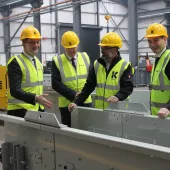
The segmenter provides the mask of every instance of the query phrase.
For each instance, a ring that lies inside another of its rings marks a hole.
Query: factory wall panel
[[[5,66],[6,64],[6,58],[5,54],[1,54],[0,52],[0,65],[1,65]],[[1,41],[1,40],[0,39],[0,41]]]
[[[148,3],[144,4],[142,4],[138,5],[138,7],[146,10],[151,11],[153,10],[165,8],[165,2],[160,0],[161,1],[153,2],[153,1],[149,3],[149,0]]]
[[[64,23],[62,22],[67,23],[73,23],[73,16],[70,12],[64,11],[59,11],[58,14],[58,22],[61,22]]]
[[[129,59],[129,54],[121,54],[121,57],[127,61],[128,63]]]
[[[0,24],[0,31],[1,29],[0,33],[0,37],[4,36],[3,33],[3,25],[1,21]],[[1,16],[0,15],[0,17],[1,17]]]
[[[19,27],[21,23],[21,21],[16,21],[18,22],[10,22],[10,36],[12,37],[16,31]],[[18,37],[19,38],[23,29],[29,26],[33,25],[33,23],[31,22],[25,22],[21,27],[15,36],[16,37]]]
[[[95,13],[97,11],[96,8],[96,3],[89,3],[91,4],[86,4],[81,6],[81,11],[84,12],[90,12]]]
[[[47,24],[41,24],[41,33],[42,37],[46,37],[47,39],[54,38],[55,38],[55,25]]]
[[[46,53],[55,52],[56,51],[55,47],[55,43],[56,43],[55,39],[48,39],[46,40],[42,40],[42,44],[41,42],[42,46],[42,53]]]
[[[46,13],[41,15],[41,23],[53,23],[54,25],[55,21],[55,17],[54,12],[50,13]]]
[[[126,8],[122,5],[118,3],[111,3],[113,4],[109,3],[103,3],[104,5],[110,13],[121,14],[126,14],[127,12],[127,8]],[[107,15],[107,11],[106,10],[100,2],[100,12],[105,12]]]
[[[17,47],[11,47],[11,53],[14,54],[18,54],[22,52],[23,51],[22,44],[22,43],[19,38],[14,38],[11,42],[11,46],[17,45],[21,45]]]
[[[125,41],[126,38],[127,42],[129,38],[128,35],[128,17],[123,17],[127,14],[128,10],[126,7],[116,2],[111,2],[111,1],[107,4],[105,0],[102,5],[101,1],[99,4],[100,14],[100,26],[104,28],[100,32],[100,38],[107,32],[107,23],[104,17],[105,15],[110,13],[112,17],[109,22],[109,31],[115,31],[122,37],[123,41],[123,46],[120,50],[123,56],[127,59],[129,58],[128,53],[128,46]],[[55,54],[56,50],[55,29],[55,14],[54,12],[41,15],[41,30],[42,36],[47,38],[46,40],[42,40],[42,60],[51,60],[51,55]],[[163,24],[166,24],[166,19],[164,22],[164,15],[158,16],[150,16],[140,17],[138,21],[138,41],[143,40],[138,44],[139,48],[139,54],[148,52],[152,53],[148,47],[148,43],[147,43],[146,39],[142,40],[145,34],[146,29],[150,24],[155,22],[159,22],[159,23],[163,21]],[[96,3],[89,3],[91,4],[82,5],[81,8],[82,13],[81,14],[81,20],[82,24],[93,25],[91,26],[97,25],[97,17],[96,10],[97,12],[97,7]],[[69,8],[67,9],[58,11],[58,23],[73,23],[73,8]],[[165,1],[153,2],[149,3],[149,0],[147,4],[142,4],[144,3],[138,5],[138,12],[143,12],[149,10],[153,10],[165,8]],[[12,40],[11,45],[17,45],[21,44],[19,38],[22,29],[29,25],[33,25],[33,18],[29,17],[16,35],[16,37]],[[4,55],[3,26],[2,22],[0,20],[0,55]],[[26,6],[13,9],[12,15],[13,15],[27,11],[31,10],[31,5],[26,5]],[[19,19],[21,20],[14,21],[10,23],[11,31],[11,37],[19,26],[23,19]],[[11,49],[12,53],[16,54],[22,52],[22,47],[12,47]],[[51,5],[50,3],[54,4],[56,0],[44,0],[43,6]],[[61,2],[64,0],[57,0],[57,2]],[[123,36],[119,33],[122,32]],[[0,19],[2,16],[0,13]],[[119,29],[117,29],[117,24],[118,26]],[[0,59],[0,61],[5,61]]]
[[[4,51],[4,39],[2,38],[0,38],[0,53],[3,53]]]
[[[27,8],[23,7],[24,8],[20,7],[18,8],[14,8],[12,11],[11,17],[13,15],[15,15],[21,13],[26,12],[31,10],[31,8]],[[25,22],[33,22],[33,18],[32,17],[28,17]],[[26,13],[25,16],[27,15]],[[23,19],[22,18],[22,20],[23,20]],[[14,22],[15,22],[15,21],[14,20]]]
[[[83,14],[81,17],[81,23],[84,24],[96,25],[97,24],[96,21],[96,15],[92,14]]]

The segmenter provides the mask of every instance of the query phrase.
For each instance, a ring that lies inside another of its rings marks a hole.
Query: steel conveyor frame
[[[69,128],[58,123],[58,121],[55,122],[56,118],[53,114],[36,112],[27,112],[26,120],[6,115],[0,115],[0,119],[5,121],[5,131],[6,135],[5,142],[2,146],[3,160],[3,170],[62,170],[66,169],[73,170],[114,170],[152,170],[150,169],[159,170],[170,170],[170,148],[121,138],[76,129],[72,128]]]

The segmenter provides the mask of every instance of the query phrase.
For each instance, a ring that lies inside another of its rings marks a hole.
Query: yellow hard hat
[[[41,39],[42,38],[39,31],[34,27],[32,26],[30,26],[26,28],[22,31],[20,38],[20,40],[23,40],[28,38],[31,39]]]
[[[64,48],[72,48],[77,47],[79,43],[79,39],[77,35],[72,31],[68,31],[64,33],[61,40],[61,43]]]
[[[110,32],[108,33],[103,36],[101,42],[97,45],[104,46],[113,47],[117,47],[121,48],[122,46],[122,39],[121,38],[117,33],[113,32]]]
[[[165,27],[161,24],[157,23],[154,23],[152,24],[147,28],[145,37],[147,38],[158,37],[163,36],[168,37],[167,31]]]

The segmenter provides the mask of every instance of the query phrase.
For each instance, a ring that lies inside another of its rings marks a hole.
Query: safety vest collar
[[[60,75],[63,83],[70,81],[73,81],[79,79],[86,79],[87,78],[87,74],[83,75],[77,75],[77,77],[73,76],[75,77],[66,77],[64,73],[64,67],[62,61],[61,56],[58,56],[58,61],[60,69]],[[89,65],[89,64],[84,54],[82,53],[80,53],[82,57],[86,67],[87,72],[88,71]],[[78,56],[77,57],[78,59]]]
[[[102,88],[108,89],[111,90],[119,90],[120,86],[120,79],[122,75],[127,64],[127,62],[126,61],[122,59],[123,61],[122,65],[121,66],[119,75],[118,80],[118,84],[114,86],[112,85],[108,85],[104,83],[103,84],[101,83],[97,83],[97,87]],[[96,75],[97,75],[99,68],[99,64],[101,64],[97,61],[96,61],[94,69],[95,69],[95,71]]]
[[[166,90],[170,90],[170,86],[169,85],[165,85],[164,82],[165,82],[164,79],[163,71],[161,71],[159,75],[159,81],[160,85],[153,85],[152,82],[151,83],[149,86],[149,89],[152,90],[162,90],[160,91]],[[168,54],[165,58],[162,65],[161,70],[162,70],[164,66],[165,66],[169,59],[170,55],[170,53],[168,53]],[[153,75],[154,77],[153,73],[154,75],[153,71],[154,73],[154,68],[153,68],[151,77],[151,81],[154,81],[153,80]]]
[[[17,56],[24,66],[26,74],[26,81],[21,83],[21,88],[24,88],[38,86],[42,86],[43,85],[43,81],[31,82],[30,79],[30,73],[26,64],[23,58],[19,55],[17,55]]]

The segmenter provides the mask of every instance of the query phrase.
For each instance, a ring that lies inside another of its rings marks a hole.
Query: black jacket
[[[132,68],[130,64],[128,67],[123,73],[120,79],[120,89],[116,95],[115,96],[121,101],[127,98],[133,91],[133,81]],[[97,81],[94,66],[93,66],[90,71],[85,85],[81,92],[81,93],[75,101],[75,102],[77,105],[81,105],[92,92],[94,91],[97,84]],[[104,60],[105,59],[100,58],[99,57],[98,62],[104,66],[106,70],[106,75],[107,77],[109,73],[114,66],[122,59],[120,55],[114,59],[108,70],[106,68],[106,64]]]
[[[60,72],[58,68],[56,66],[54,61],[52,61],[51,74],[51,76],[52,88],[57,92],[63,96],[67,99],[71,101],[73,101],[74,100],[76,95],[76,91],[73,90],[67,87],[67,86],[62,83],[61,78]]]
[[[30,93],[26,92],[21,89],[22,76],[22,72],[20,67],[16,59],[14,58],[7,67],[8,67],[8,74],[9,82],[10,92],[13,97],[20,100],[30,104],[34,105],[36,104],[35,99],[36,94],[32,93]]]
[[[57,92],[63,96],[70,101],[73,102],[75,98],[77,92],[69,88],[65,85],[62,82],[60,72],[58,68],[56,66],[55,62],[53,61],[52,60],[51,76],[52,88]]]

